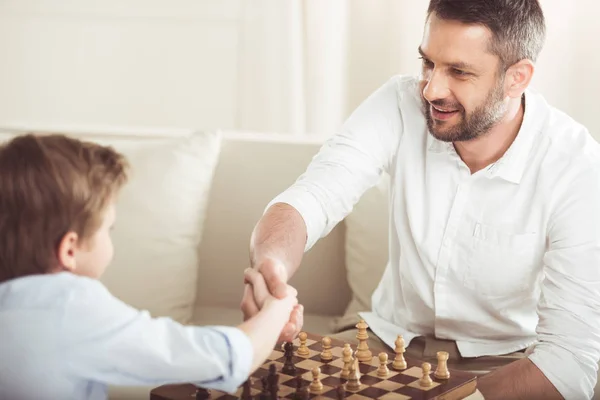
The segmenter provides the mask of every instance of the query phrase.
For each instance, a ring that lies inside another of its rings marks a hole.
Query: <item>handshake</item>
[[[303,306],[298,303],[296,289],[287,284],[288,276],[286,268],[280,261],[269,258],[255,268],[249,268],[244,271],[244,281],[245,285],[241,308],[243,313],[244,321],[248,321],[262,312],[277,314],[272,318],[285,318],[286,322],[279,334],[279,341],[292,341],[298,334],[302,328],[303,322]]]

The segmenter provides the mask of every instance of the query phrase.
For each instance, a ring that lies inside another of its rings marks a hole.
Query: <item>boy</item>
[[[58,135],[22,135],[0,147],[0,330],[0,399],[106,399],[106,385],[154,385],[179,382],[193,382],[204,387],[233,392],[268,357],[297,302],[295,289],[290,288],[290,295],[280,301],[270,296],[258,299],[265,310],[237,327],[201,327],[183,326],[167,318],[151,318],[148,313],[135,310],[112,296],[98,280],[112,258],[113,250],[109,232],[115,220],[115,202],[119,191],[127,179],[127,164],[125,158],[110,148]],[[261,275],[247,270],[246,279],[254,285],[265,285]]]

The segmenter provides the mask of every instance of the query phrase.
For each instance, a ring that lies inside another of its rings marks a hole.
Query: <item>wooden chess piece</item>
[[[304,379],[300,375],[295,378],[296,380],[296,390],[294,398],[297,400],[308,400],[309,398],[309,393],[307,387],[304,383]]]
[[[405,344],[402,335],[398,335],[398,336],[395,342],[395,351],[396,355],[392,364],[392,368],[396,370],[404,370],[408,367],[404,357],[405,348]]]
[[[340,377],[343,379],[348,379],[350,374],[351,365],[353,361],[352,354],[352,350],[349,343],[345,343],[344,347],[342,352],[344,365],[343,366]]]
[[[350,369],[350,373],[348,381],[346,384],[346,390],[351,391],[356,391],[360,390],[361,386],[360,377],[361,377],[359,367],[358,360],[357,358],[353,358],[352,364]]]
[[[276,364],[269,364],[269,371],[267,376],[268,386],[269,391],[271,400],[277,400],[278,396],[277,395],[279,391],[279,376],[277,372]]]
[[[356,353],[357,355],[358,361],[363,362],[370,362],[372,359],[372,354],[368,346],[367,341],[369,337],[367,333],[368,326],[364,320],[360,320],[360,322],[355,326],[358,330],[356,337],[359,341]]]
[[[302,357],[309,356],[309,350],[306,344],[307,342],[307,333],[305,332],[300,332],[299,335],[300,345],[298,349],[297,350],[297,355]]]
[[[314,394],[319,394],[321,393],[323,389],[323,385],[319,378],[321,371],[319,367],[315,367],[311,370],[313,379],[310,385],[310,392]]]
[[[431,368],[431,364],[430,364],[426,362],[422,364],[422,373],[423,373],[422,377],[419,382],[420,386],[424,387],[428,387],[432,386],[433,382],[430,376]]]
[[[266,375],[261,378],[262,390],[258,398],[261,400],[270,400],[270,395],[268,385],[268,379]]]
[[[294,346],[292,342],[286,342],[284,345],[284,351],[285,357],[284,364],[282,368],[281,372],[288,375],[295,375],[296,369],[295,365],[293,360]]]
[[[252,377],[249,378],[249,379],[244,382],[241,396],[241,400],[253,400],[253,397],[251,391],[252,381]]]
[[[439,351],[435,354],[437,354],[437,358],[438,362],[437,367],[434,373],[434,376],[439,379],[450,379],[450,373],[447,366],[447,362],[449,358],[449,354],[443,351]]]
[[[384,378],[388,376],[390,371],[389,370],[387,366],[388,358],[388,354],[384,352],[380,352],[378,357],[380,362],[380,366],[378,368],[377,372],[377,376],[380,377]]]
[[[336,390],[336,392],[337,400],[343,400],[347,397],[346,396],[344,385],[339,385]]]
[[[324,337],[322,340],[322,351],[320,357],[321,361],[328,362],[332,360],[333,356],[331,350],[332,346],[331,345],[331,339],[328,337]]]
[[[203,400],[210,399],[211,396],[210,391],[202,388],[197,388],[195,395],[195,399],[198,400]]]

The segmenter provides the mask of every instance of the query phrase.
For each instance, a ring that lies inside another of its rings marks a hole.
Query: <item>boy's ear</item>
[[[73,272],[76,268],[76,257],[75,257],[78,246],[79,237],[78,237],[77,233],[71,231],[64,235],[60,242],[58,247],[57,254],[58,260],[62,269],[67,270]]]

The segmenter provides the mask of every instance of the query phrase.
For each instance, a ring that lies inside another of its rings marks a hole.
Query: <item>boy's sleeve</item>
[[[168,383],[194,383],[206,388],[234,392],[249,376],[253,355],[253,347],[247,335],[237,328],[221,326],[194,327],[182,325],[168,318],[151,318],[147,312],[136,310],[112,296],[101,283],[90,279],[81,287],[74,288],[63,322],[63,330],[65,337],[65,353],[72,373],[83,378],[113,385],[158,385]]]

